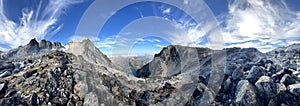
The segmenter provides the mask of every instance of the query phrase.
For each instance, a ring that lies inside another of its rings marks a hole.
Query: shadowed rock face
[[[163,48],[163,49],[159,54],[155,54],[155,55],[152,61],[137,71],[137,77],[164,77],[169,78],[176,75],[183,73],[184,73],[190,69],[196,67],[200,67],[199,59],[201,59],[206,56],[212,52],[213,51],[207,48],[195,48],[180,46],[170,46]]]
[[[293,45],[292,49],[285,48],[290,52],[266,53],[265,55],[254,48],[231,48],[220,50],[213,50],[206,48],[198,48],[179,46],[169,46],[164,48],[160,53],[155,55],[152,61],[141,68],[138,72],[138,76],[144,78],[137,78],[121,71],[114,66],[107,57],[96,48],[90,40],[85,40],[81,42],[74,42],[70,43],[63,49],[55,50],[54,47],[63,48],[59,43],[53,43],[46,41],[37,42],[33,41],[27,45],[10,51],[9,53],[17,53],[21,50],[34,50],[38,48],[40,50],[33,55],[15,58],[13,57],[0,60],[0,105],[70,105],[156,105],[256,105],[254,106],[267,105],[273,106],[282,105],[300,105],[299,100],[300,78],[298,48]],[[27,51],[22,51],[25,53],[32,53]],[[41,49],[46,50],[41,53]]]
[[[29,43],[22,48],[18,50],[17,56],[20,57],[29,56],[27,55],[32,55],[39,52],[40,51],[39,44],[36,40],[37,39],[32,39]]]
[[[39,48],[42,49],[52,49],[52,43],[50,41],[42,40],[41,41],[39,44]]]

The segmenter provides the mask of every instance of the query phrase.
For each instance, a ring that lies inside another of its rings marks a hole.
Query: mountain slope
[[[80,42],[71,42],[65,45],[65,47],[64,51],[66,52],[75,54],[77,56],[81,55],[85,60],[95,64],[101,64],[106,65],[111,67],[113,66],[111,62],[107,56],[100,52],[100,50],[95,46],[94,45],[89,39],[86,39]]]
[[[300,105],[300,80],[299,59],[297,49],[289,49],[291,52],[283,51],[278,57],[278,53],[262,53],[254,48],[229,48],[221,50],[213,50],[206,48],[200,48],[180,46],[169,46],[164,48],[160,53],[155,55],[152,61],[138,70],[138,78],[126,73],[122,72],[113,65],[108,58],[95,47],[90,40],[86,40],[79,42],[72,42],[66,45],[65,49],[54,50],[56,49],[33,52],[30,56],[18,57],[19,58],[12,57],[0,60],[0,105],[104,105],[156,105],[160,106],[171,105],[272,105]],[[27,50],[33,50],[43,48],[48,48],[49,42],[39,43],[33,41],[25,47],[20,47],[16,49],[17,53],[20,49]],[[25,53],[32,53],[29,51],[22,51]],[[297,48],[297,44],[292,47]],[[292,55],[288,54],[295,53]]]

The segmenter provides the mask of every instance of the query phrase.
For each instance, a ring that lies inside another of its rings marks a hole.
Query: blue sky
[[[256,47],[261,51],[266,52],[280,46],[286,46],[291,44],[300,42],[300,26],[300,1],[298,0],[181,0],[177,1],[171,0],[147,0],[126,0],[49,0],[1,0],[0,9],[0,50],[5,51],[28,43],[30,39],[37,38],[38,40],[45,39],[52,41],[59,41],[65,44],[71,40],[76,41],[86,38],[91,39],[100,50],[108,55],[124,55],[153,54],[159,52],[163,47],[171,44],[178,45],[216,48],[230,47]],[[220,47],[213,46],[217,43]]]

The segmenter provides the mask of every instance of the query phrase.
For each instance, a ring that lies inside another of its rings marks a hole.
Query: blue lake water
[[[137,72],[136,71],[132,71],[131,73],[133,76],[137,76]]]

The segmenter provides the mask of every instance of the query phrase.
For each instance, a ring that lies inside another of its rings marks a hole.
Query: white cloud
[[[171,12],[171,8],[168,8],[162,11],[164,12],[161,13],[165,14],[169,14]]]
[[[126,44],[128,41],[128,39],[123,37],[121,37],[118,35],[114,36],[116,37],[108,37],[102,40],[100,39],[93,40],[94,43],[96,47],[100,48],[100,49],[102,48],[111,49],[115,47],[116,46],[126,46],[124,47],[128,46]],[[143,41],[145,40],[141,38],[136,41]]]
[[[137,39],[138,42],[142,42],[146,41],[142,38]]]
[[[146,40],[149,42],[153,42],[151,43],[156,42],[154,40],[150,39]]]
[[[88,39],[92,41],[97,41],[100,39],[98,37],[94,36],[83,36],[75,35],[77,36],[72,36],[70,40],[71,41],[81,41],[85,39]]]
[[[96,47],[99,48],[113,48],[112,44],[106,42],[104,43],[95,43]]]
[[[156,42],[160,42],[158,43],[162,42],[162,41],[158,39],[146,38],[147,39],[143,38],[139,38],[138,37],[137,42],[143,42],[147,41],[148,42],[153,42],[151,43]]]
[[[186,30],[184,32],[180,31],[167,32],[169,33],[167,34],[172,35],[167,38],[169,39],[171,44],[174,45],[193,46],[194,47],[198,46],[202,46],[198,44],[204,41],[200,40],[207,34],[201,30],[198,26],[192,27],[194,26],[189,26],[191,25],[190,23],[192,22],[188,21],[182,21],[186,23],[175,22],[176,24],[177,29],[184,29]],[[181,20],[183,20],[182,18]]]
[[[188,0],[184,0],[184,4],[188,4],[190,2]]]
[[[155,42],[162,42],[162,41],[158,39],[154,39]]]
[[[26,7],[22,9],[22,16],[20,16],[20,23],[18,23],[7,18],[6,13],[7,9],[5,5],[7,5],[5,1],[1,0],[0,3],[0,36],[1,40],[0,44],[6,45],[10,48],[6,48],[4,49],[9,49],[18,47],[18,46],[26,44],[29,40],[33,38],[37,38],[39,40],[43,39],[46,36],[51,36],[58,32],[61,28],[62,26],[63,25],[58,23],[59,18],[66,8],[67,8],[71,5],[76,4],[81,2],[83,1],[73,0],[55,0],[43,1],[43,0],[39,2],[38,6]],[[30,4],[33,5],[35,4]]]
[[[115,39],[111,38],[106,38],[106,39],[102,41],[99,39],[93,41],[96,47],[99,48],[113,48],[113,46],[115,43],[116,42]]]
[[[233,44],[228,47],[236,46],[241,47],[255,47],[264,52],[269,51],[277,47],[277,46],[288,45],[286,41],[290,41],[296,38],[299,38],[300,30],[299,26],[300,22],[300,12],[296,12],[289,10],[289,9],[284,0],[235,0],[230,2],[228,7],[229,13],[225,21],[227,25],[223,30],[224,41],[228,44]],[[260,40],[265,39],[267,40]]]
[[[287,42],[289,46],[290,45],[295,44],[297,43],[300,43],[300,40],[292,40]]]
[[[155,44],[155,46],[161,48],[166,47],[166,46],[158,44]]]
[[[5,48],[0,47],[0,51],[3,51],[1,52],[6,51],[8,50]]]
[[[137,8],[135,9],[139,12],[140,16],[140,17],[144,17],[143,13],[142,12],[139,8]]]

